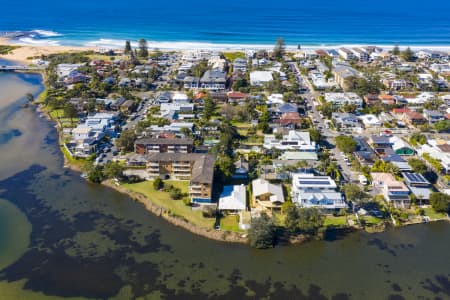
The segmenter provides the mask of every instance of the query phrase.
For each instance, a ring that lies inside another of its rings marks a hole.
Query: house
[[[215,157],[209,154],[189,153],[152,153],[147,156],[147,171],[149,178],[171,178],[177,180],[189,180],[190,182],[189,195],[190,193],[191,202],[199,204],[207,204],[212,202],[212,197],[213,181]]]
[[[379,100],[384,104],[391,105],[395,104],[395,99],[392,95],[386,94],[380,94],[379,96]]]
[[[291,128],[295,129],[300,122],[301,120],[301,118],[298,112],[288,112],[282,114],[279,120],[279,124],[282,126]]]
[[[253,206],[259,206],[265,209],[269,209],[271,210],[276,209],[280,209],[285,200],[284,201],[284,196],[282,186],[278,184],[273,184],[268,181],[264,179],[259,178],[252,181],[252,186]]]
[[[268,96],[267,99],[266,103],[269,105],[276,104],[283,104],[284,102],[284,98],[282,94],[272,94]]]
[[[292,178],[292,201],[298,206],[307,208],[312,207],[316,207],[331,210],[341,209],[347,207],[342,194],[336,190],[337,188],[335,181],[328,176],[317,176],[313,174],[305,173],[300,173],[298,174],[294,174]]]
[[[406,141],[397,136],[393,136],[388,140],[390,140],[392,147],[392,148],[397,155],[410,156],[415,154],[415,149],[409,145]]]
[[[407,83],[406,80],[402,79],[384,79],[382,82],[386,87],[392,90],[399,90],[404,89],[407,87]]]
[[[371,114],[366,114],[359,117],[359,118],[362,122],[364,124],[365,128],[376,127],[380,127],[382,124],[380,120],[375,115]]]
[[[391,163],[397,167],[400,171],[409,172],[413,170],[406,160],[403,159],[400,155],[396,154],[393,150],[389,151],[391,149],[387,149],[386,154],[380,158],[385,162]]]
[[[369,106],[374,105],[380,103],[380,100],[379,95],[375,94],[368,94],[363,97],[365,103]]]
[[[422,203],[422,201],[428,202],[431,194],[431,187],[432,187],[431,183],[427,180],[425,178],[422,174],[415,173],[403,172],[402,175],[405,179],[405,183],[410,190],[412,194],[414,194],[420,204]]]
[[[252,71],[250,74],[250,84],[253,86],[264,86],[262,85],[273,80],[273,77],[272,72],[268,71]]]
[[[264,136],[264,140],[263,147],[267,149],[272,149],[272,148],[280,150],[293,150],[303,152],[316,152],[317,148],[315,142],[311,140],[309,132],[305,131],[300,131],[290,130],[287,135],[282,135],[281,139],[277,139],[276,135],[268,135],[268,134]]]
[[[248,96],[246,93],[244,93],[237,91],[231,91],[227,93],[228,101],[230,103],[240,103],[245,102]]]
[[[190,76],[186,76],[183,80],[183,85],[184,89],[198,89],[200,86],[200,78],[198,77]]]
[[[372,180],[372,184],[373,186],[381,189],[382,194],[387,201],[391,203],[397,208],[406,208],[410,206],[409,190],[403,182],[396,180],[392,174],[388,173],[379,173],[371,172]]]
[[[298,112],[298,106],[294,104],[290,103],[284,103],[278,105],[274,108],[270,108],[270,112],[274,115],[276,116],[280,116],[286,113],[297,112]]]
[[[361,48],[353,48],[349,50],[353,53],[353,55],[354,57],[359,60],[365,62],[369,61],[369,56],[367,52],[363,49]]]
[[[225,211],[231,213],[238,213],[242,211],[246,210],[247,205],[246,204],[246,187],[243,185],[235,185],[233,186],[224,186],[219,198],[218,204],[218,208],[221,212]]]
[[[236,58],[233,62],[233,72],[240,71],[245,73],[247,70],[247,59],[243,58]]]
[[[435,110],[426,110],[426,108],[423,112],[424,117],[427,119],[430,124],[432,124],[445,120],[445,116],[440,112]]]
[[[423,154],[428,153],[429,156],[435,159],[440,161],[442,169],[445,174],[450,174],[450,145],[448,141],[432,140],[428,140],[426,144],[422,145],[417,151],[419,155],[423,156]]]
[[[194,111],[194,104],[192,103],[180,102],[182,103],[162,103],[160,106],[161,115],[162,114],[168,111],[181,112],[186,113],[190,113]]]
[[[333,112],[332,115],[332,121],[336,128],[338,129],[355,128],[360,129],[361,127],[360,121],[357,116],[351,113],[343,113]]]
[[[354,54],[350,49],[343,47],[341,48],[339,48],[338,51],[339,55],[345,60],[351,60],[355,59],[355,55]]]
[[[246,179],[248,178],[249,168],[249,163],[242,157],[241,157],[233,164],[235,165],[235,169],[234,173],[232,177],[234,179]]]
[[[325,93],[325,101],[331,103],[332,103],[335,108],[338,108],[344,105],[352,104],[359,108],[361,107],[363,102],[361,98],[355,93],[351,92],[347,92],[349,93]]]
[[[344,63],[338,63],[334,64],[334,70],[335,80],[344,90],[345,91],[349,89],[350,87],[351,81],[352,79],[360,77],[360,75],[358,71],[353,68],[349,65]]]
[[[189,103],[190,101],[189,97],[184,93],[179,92],[175,92],[172,96],[172,102],[175,103]]]
[[[214,70],[207,70],[201,78],[200,81],[200,87],[203,89],[211,90],[216,91],[224,91],[226,87],[226,80],[227,82],[226,74],[225,72],[217,69],[212,69]]]
[[[417,112],[413,111],[409,111],[403,114],[402,120],[406,123],[413,126],[422,125],[426,123],[427,123],[427,119],[421,114]]]
[[[379,154],[384,154],[386,150],[386,149],[390,149],[392,147],[392,143],[389,137],[384,135],[372,135],[370,139],[370,143],[375,152]]]
[[[135,109],[135,104],[133,100],[126,100],[120,107],[121,111],[125,113],[130,113],[134,111]]]
[[[189,138],[151,138],[143,137],[145,138],[137,139],[134,144],[135,153],[141,154],[158,153],[193,153],[194,144],[193,140]]]
[[[364,138],[359,136],[355,136],[353,137],[357,144],[357,150],[354,154],[359,163],[362,165],[371,167],[374,163],[377,158],[378,158],[376,154],[369,145],[364,139]]]

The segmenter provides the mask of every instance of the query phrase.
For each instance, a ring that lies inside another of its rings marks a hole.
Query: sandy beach
[[[0,38],[0,45],[7,45],[18,46],[20,47],[5,55],[0,55],[0,58],[8,60],[15,61],[26,64],[32,63],[32,59],[28,58],[38,58],[42,55],[47,55],[56,53],[67,52],[71,52],[91,50],[95,50],[95,47],[86,47],[66,46],[44,45],[20,45],[13,43],[7,39],[3,38]]]

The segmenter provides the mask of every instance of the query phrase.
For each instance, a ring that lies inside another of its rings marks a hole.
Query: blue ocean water
[[[0,32],[21,30],[26,31],[38,29],[46,31],[38,35],[26,36],[23,41],[30,43],[53,43],[74,45],[120,43],[125,39],[136,40],[143,37],[151,41],[160,42],[272,45],[278,37],[283,37],[289,45],[383,44],[390,45],[397,43],[401,45],[450,45],[450,0],[419,1],[415,0],[342,1],[324,0],[320,1],[254,0],[207,1],[161,0],[139,0],[131,1],[115,0],[103,1],[83,0],[71,1],[51,0],[33,1],[29,0],[13,1],[0,0]]]

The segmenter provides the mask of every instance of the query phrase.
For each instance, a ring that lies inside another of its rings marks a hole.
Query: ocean
[[[233,0],[224,2],[210,1],[155,0],[151,1],[137,0],[130,2],[121,0],[97,1],[86,0],[70,1],[57,1],[51,0],[33,1],[29,0],[15,1],[0,0],[0,33],[21,31],[16,42],[27,44],[42,44],[108,47],[115,46],[122,47],[126,38],[135,42],[141,38],[146,38],[150,43],[150,47],[166,48],[186,48],[194,45],[200,47],[241,48],[273,45],[278,37],[283,37],[288,45],[292,47],[351,45],[360,44],[369,45],[450,46],[450,1],[446,0],[423,1],[411,0],[390,1],[384,0],[365,2],[353,0],[343,1],[324,0],[320,1],[303,1]]]

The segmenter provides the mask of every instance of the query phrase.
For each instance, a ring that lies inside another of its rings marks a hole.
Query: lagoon
[[[315,241],[302,245],[276,248],[264,251],[252,249],[244,245],[229,244],[208,240],[180,229],[147,212],[142,205],[111,189],[86,182],[75,172],[63,168],[63,158],[58,145],[56,130],[53,124],[41,118],[30,108],[22,109],[23,95],[30,90],[36,93],[42,90],[39,75],[12,74],[0,74],[0,103],[16,89],[24,90],[14,102],[0,108],[0,122],[3,133],[19,129],[21,135],[14,135],[0,144],[0,199],[0,216],[6,215],[14,221],[15,226],[3,226],[1,238],[7,241],[14,236],[20,245],[14,253],[6,251],[1,242],[0,298],[53,299],[71,298],[84,299],[127,299],[146,296],[150,299],[247,299],[269,297],[275,299],[445,299],[450,297],[450,224],[446,222],[410,226],[374,234],[358,232],[342,236],[328,236],[325,241]],[[11,87],[9,76],[13,76],[16,84]]]

